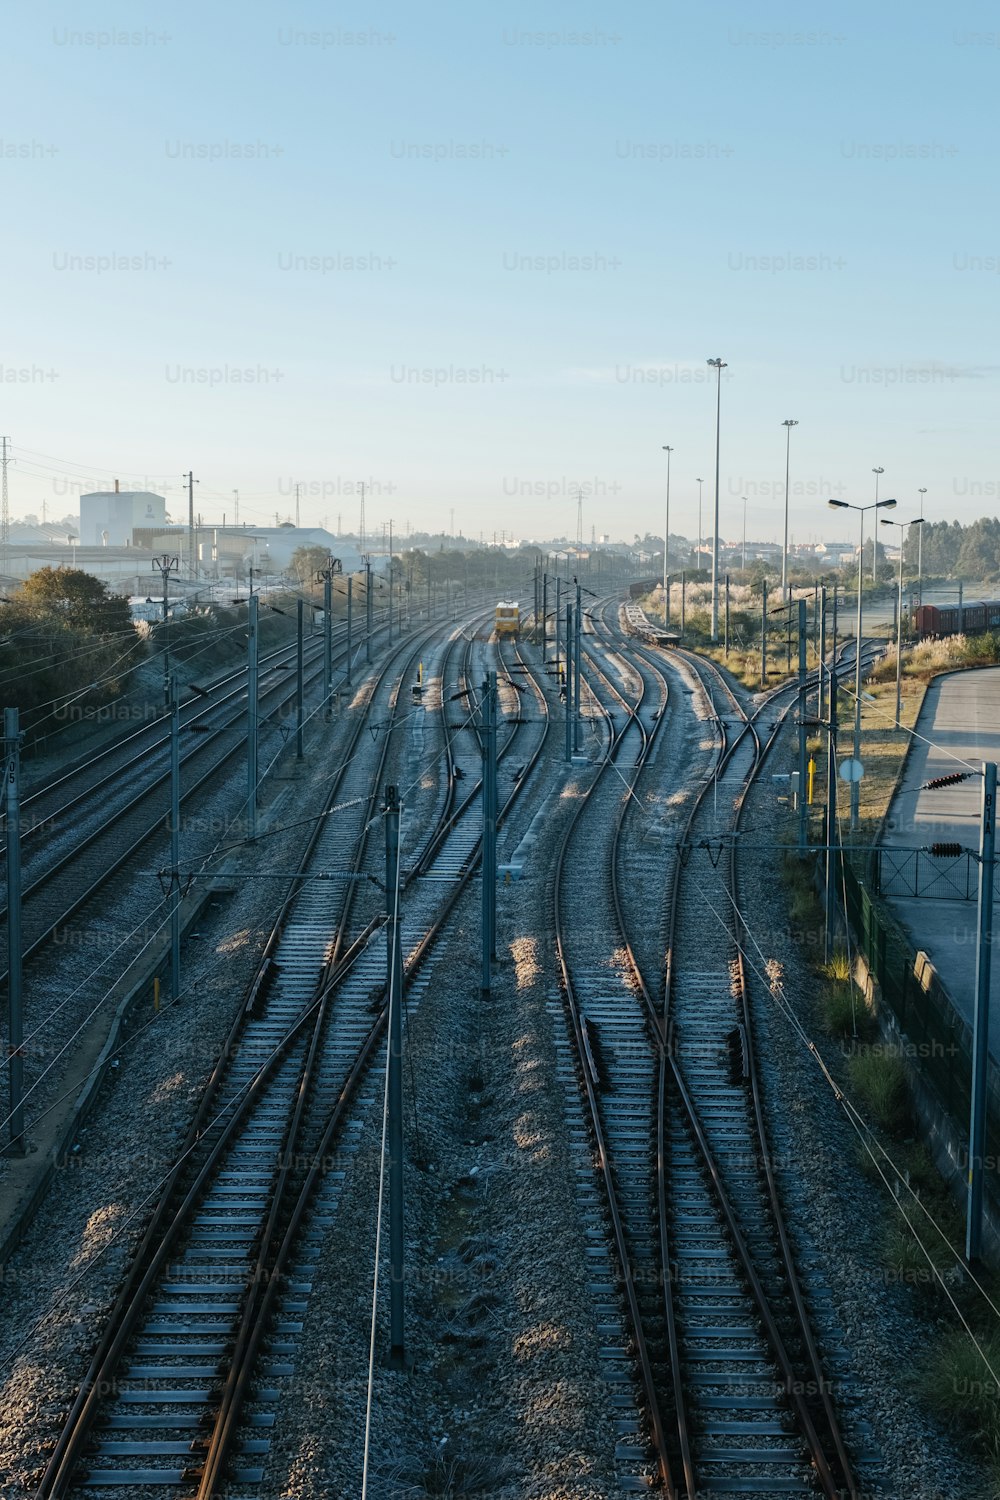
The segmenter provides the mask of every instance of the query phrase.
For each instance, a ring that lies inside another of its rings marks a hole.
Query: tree
[[[78,721],[120,694],[146,650],[145,639],[135,630],[126,598],[112,594],[104,583],[80,570],[45,568],[31,575],[8,604],[0,605],[0,696],[7,705],[19,707],[26,716],[23,727],[29,732]]]
[[[327,549],[317,545],[304,545],[295,549],[290,558],[289,569],[293,576],[302,584],[313,583],[317,574],[328,565],[329,553]]]
[[[122,596],[113,594],[105,583],[80,569],[46,567],[30,575],[17,593],[15,602],[37,616],[63,622],[71,628],[88,632],[101,637],[128,631],[132,624],[128,601]]]

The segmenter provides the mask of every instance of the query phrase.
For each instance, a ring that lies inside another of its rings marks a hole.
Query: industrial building
[[[138,528],[164,527],[166,523],[166,501],[164,497],[150,492],[136,491],[119,491],[116,481],[116,490],[105,492],[91,492],[80,496],[80,544],[84,546],[130,546],[134,544],[133,532]]]

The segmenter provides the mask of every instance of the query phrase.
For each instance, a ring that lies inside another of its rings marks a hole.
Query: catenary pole
[[[976,968],[976,992],[973,1035],[972,1095],[970,1123],[968,1201],[966,1236],[966,1258],[971,1263],[979,1260],[981,1253],[986,1134],[987,1092],[989,1049],[989,1019],[993,909],[997,775],[997,763],[983,763],[980,836]]]
[[[767,641],[767,596],[768,592],[766,579],[762,579],[761,637],[761,686],[767,686],[767,663],[766,659]]]
[[[8,915],[8,1038],[10,1132],[9,1155],[18,1156],[25,1155],[23,1088],[23,1024],[22,991],[20,775],[20,742],[19,709],[4,708],[5,770],[6,860]]]
[[[566,720],[565,741],[565,759],[567,763],[571,762],[573,751],[573,636],[573,605],[567,603],[565,621],[565,658],[566,662],[565,687]]]
[[[399,913],[399,827],[400,805],[396,786],[386,786],[385,809],[387,925],[388,1047],[388,1123],[390,1250],[390,1365],[399,1370],[405,1363],[404,1325],[404,1256],[402,1031],[403,975]]]
[[[349,575],[347,579],[347,625],[346,646],[347,650],[346,667],[346,686],[350,687],[352,683],[352,637],[353,615],[353,576]]]
[[[799,637],[798,641],[799,709],[799,752],[798,763],[799,777],[798,800],[799,822],[799,854],[805,854],[807,846],[807,806],[806,791],[807,757],[806,703],[807,691],[807,606],[805,598],[798,601],[798,623]]]
[[[548,572],[543,570],[542,581],[542,660],[543,666],[547,663],[548,621]]]
[[[825,585],[820,588],[819,625],[819,651],[817,717],[823,719],[825,711],[826,683],[826,670],[825,666],[826,650],[826,589]]]
[[[256,838],[258,723],[258,595],[251,595],[248,601],[248,717],[247,740],[248,747],[247,764],[247,815],[248,837],[251,841]]]
[[[724,628],[724,654],[727,659],[730,647],[730,575],[726,572],[725,579],[725,605]]]
[[[296,668],[296,759],[303,759],[304,680],[304,602],[301,598],[297,600],[297,645]]]
[[[829,962],[832,956],[836,901],[836,850],[838,829],[837,812],[837,763],[836,754],[838,695],[838,680],[835,659],[830,671],[829,690],[830,700],[827,769],[826,845],[824,949],[824,961]]]
[[[171,856],[170,889],[171,996],[176,1000],[181,990],[181,964],[180,953],[181,931],[180,830],[181,791],[180,786],[180,710],[178,682],[172,677],[170,687],[170,706],[171,714],[170,737],[170,852]]]
[[[670,459],[673,448],[662,444],[663,450],[667,455],[665,526],[663,569],[664,581],[664,621],[665,627],[669,625],[669,582],[668,567],[669,545],[670,497]]]
[[[581,677],[582,655],[582,614],[581,585],[577,580],[574,622],[575,635],[574,644],[574,673],[573,718],[574,723],[573,744],[574,753],[579,753],[581,746]]]
[[[332,567],[328,564],[324,569],[322,574],[324,587],[324,672],[323,695],[326,716],[329,720],[331,715],[332,665]]]
[[[481,865],[482,869],[482,945],[481,992],[483,997],[490,996],[492,981],[492,960],[495,955],[496,897],[496,740],[497,674],[489,671],[482,685],[481,712],[483,773],[482,784],[482,808],[483,824]]]

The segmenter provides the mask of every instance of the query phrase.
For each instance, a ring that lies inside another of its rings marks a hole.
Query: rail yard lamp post
[[[860,506],[830,498],[827,503],[833,508],[849,508],[859,512],[861,519],[859,543],[857,616],[855,649],[856,659],[855,684],[855,712],[853,757],[856,761],[860,760],[861,707],[861,643],[862,621],[863,557],[864,516],[866,511],[881,508],[895,508],[896,499],[877,501],[867,506]],[[857,828],[859,813],[859,782],[851,780],[850,825],[853,830]]]
[[[883,517],[881,523],[885,526],[896,526],[900,530],[896,630],[896,687],[894,728],[898,730],[900,726],[901,702],[901,649],[903,562],[903,547],[906,528],[910,526],[922,526],[922,517],[907,523],[895,522]]]
[[[918,605],[922,605],[922,531],[918,533],[918,558],[917,562],[918,582],[917,589]],[[920,497],[920,516],[921,524],[923,521],[923,511],[924,497],[927,492],[926,486],[918,490]]]
[[[746,544],[747,522],[747,498],[742,496],[743,512],[743,526],[742,549],[742,570],[745,575],[746,570]]]
[[[877,540],[873,535],[873,555],[872,578],[873,583],[877,583]],[[884,468],[877,467],[872,470],[875,476],[875,487],[874,504],[878,506],[878,498],[879,478],[884,472]]]
[[[670,608],[668,569],[670,505],[670,458],[673,448],[666,445],[661,445],[667,456],[666,491],[665,526],[663,570],[664,604],[664,622],[665,626],[669,625],[669,612]]]
[[[789,516],[789,485],[790,463],[790,435],[792,427],[800,424],[794,420],[785,420],[782,424],[786,430],[786,464],[784,514],[784,524],[782,558],[782,598],[784,602],[787,597],[787,572],[788,550]]]
[[[700,477],[695,480],[699,486],[698,511],[698,537],[695,567],[699,571],[701,567],[702,537],[702,489],[703,481]]]
[[[717,371],[716,453],[715,472],[715,494],[713,540],[711,627],[711,638],[713,642],[718,641],[718,625],[719,603],[718,584],[719,562],[719,497],[720,456],[721,382],[722,370],[728,366],[721,358],[707,360],[708,365]]]

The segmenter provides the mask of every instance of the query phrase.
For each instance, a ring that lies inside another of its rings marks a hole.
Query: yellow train
[[[519,636],[520,624],[520,610],[518,602],[500,602],[496,605],[495,616],[495,632],[498,639],[510,638],[517,640]]]

